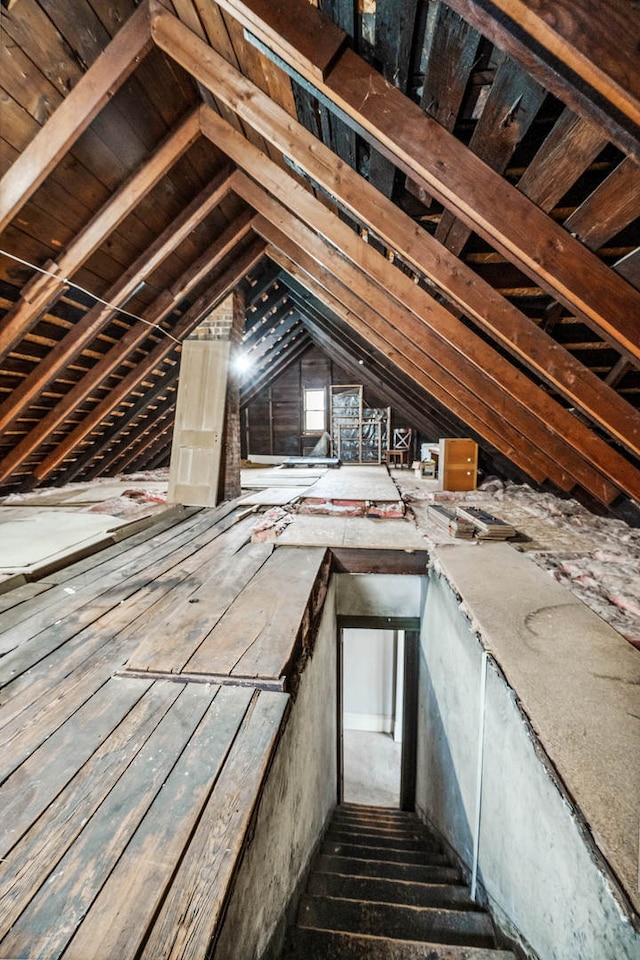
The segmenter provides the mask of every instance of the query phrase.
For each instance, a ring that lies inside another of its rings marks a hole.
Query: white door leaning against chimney
[[[194,340],[185,340],[182,347],[181,365],[170,467],[169,502],[195,506],[216,506],[217,500],[230,345],[228,340]]]

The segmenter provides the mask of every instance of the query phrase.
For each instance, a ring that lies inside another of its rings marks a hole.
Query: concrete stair
[[[348,804],[337,808],[311,872],[306,891],[300,903],[296,925],[289,932],[282,960],[455,960],[514,960],[513,952],[497,949],[490,917],[470,900],[469,889],[462,884],[460,871],[451,864],[438,842],[431,836],[415,815],[387,808],[366,807]]]

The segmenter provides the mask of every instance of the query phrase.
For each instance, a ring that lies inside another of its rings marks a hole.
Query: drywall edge
[[[633,923],[634,915],[585,826],[584,814],[566,788],[562,763],[549,761],[541,725],[553,746],[567,716],[566,703],[556,710],[557,728],[553,730],[554,697],[564,686],[547,680],[545,671],[557,669],[553,649],[560,660],[579,638],[583,667],[598,657],[603,625],[590,611],[573,609],[574,598],[507,546],[487,550],[439,551],[432,569],[423,620],[420,672],[417,809],[439,830],[471,871],[476,805],[480,686],[483,649],[491,645],[496,661],[490,660],[487,672],[485,734],[479,854],[479,883],[497,918],[544,960],[639,960],[640,939]],[[579,756],[597,755],[596,770],[606,759],[608,745],[593,735],[591,744],[580,744]],[[635,665],[614,637],[606,636],[605,652],[618,651],[617,664]],[[573,613],[579,628],[576,637],[552,635],[559,623],[566,628]],[[630,761],[622,788],[633,790],[637,765]],[[529,706],[525,711],[520,688],[510,681],[509,670],[518,676]],[[532,612],[537,615],[535,636],[530,629]],[[537,710],[539,696],[546,696],[545,709]],[[551,612],[547,623],[540,619],[540,610]],[[583,794],[590,781],[583,776]]]

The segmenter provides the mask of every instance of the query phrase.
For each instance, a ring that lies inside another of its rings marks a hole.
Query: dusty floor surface
[[[457,503],[473,504],[512,524],[520,535],[513,548],[526,553],[532,560],[565,586],[635,646],[640,647],[640,529],[629,527],[624,521],[596,516],[572,499],[561,499],[549,493],[535,491],[531,487],[493,479],[487,481],[477,490],[463,494],[435,493],[427,489],[423,481],[406,472],[394,471],[394,477],[426,540],[437,543],[455,542],[452,538],[438,531],[428,517],[427,506],[435,501],[451,506]]]

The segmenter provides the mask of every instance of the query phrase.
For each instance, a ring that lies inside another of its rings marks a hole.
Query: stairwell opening
[[[338,659],[338,802],[410,810],[415,808],[415,784],[417,724],[417,667],[419,632],[419,619],[385,617],[382,625],[379,618],[360,617],[356,618],[338,617],[339,654]]]

